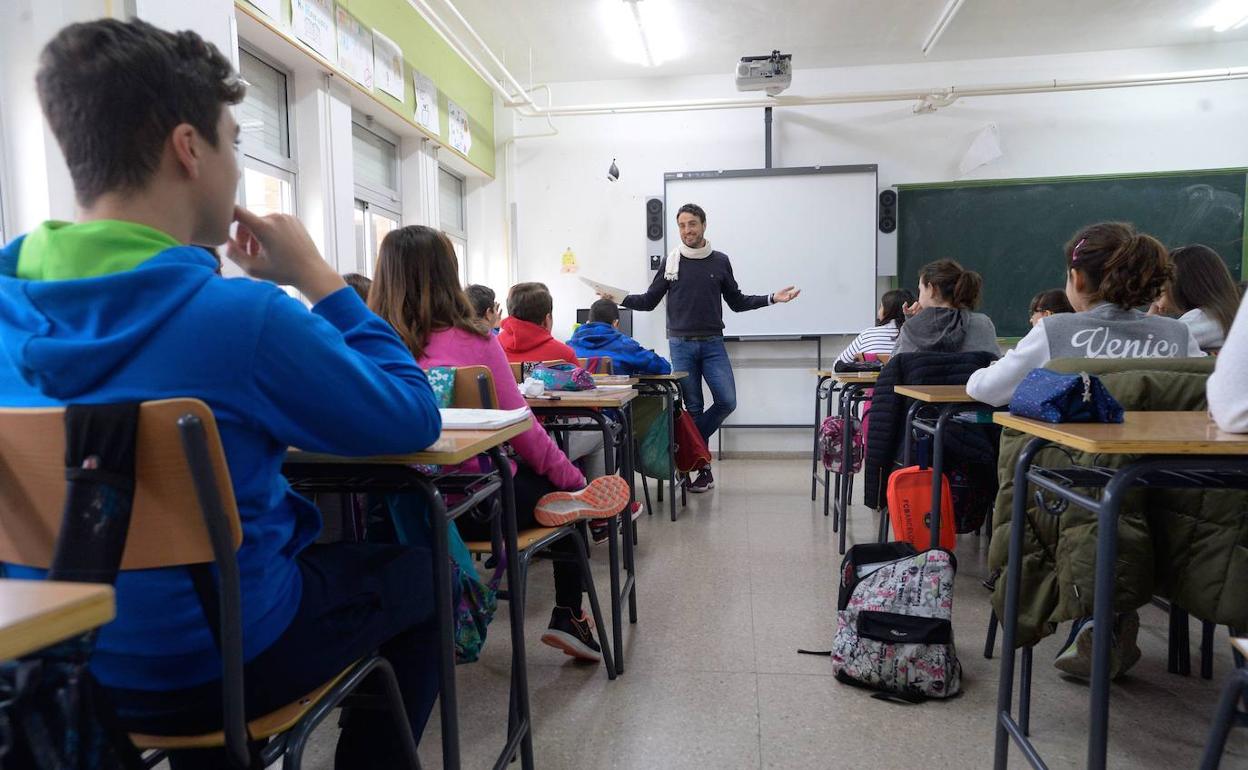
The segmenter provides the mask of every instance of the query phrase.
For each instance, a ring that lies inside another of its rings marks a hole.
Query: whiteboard
[[[877,259],[876,249],[877,177],[875,165],[706,172],[665,173],[666,254],[680,244],[675,219],[679,206],[691,202],[700,205],[707,213],[706,237],[714,249],[729,255],[737,283],[745,294],[767,294],[795,284],[802,292],[794,302],[736,314],[724,304],[725,336],[778,335],[856,334],[875,322]]]

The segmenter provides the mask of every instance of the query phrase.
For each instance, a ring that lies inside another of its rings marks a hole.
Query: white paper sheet
[[[292,0],[292,29],[296,37],[332,63],[336,63],[336,45],[333,0]]]
[[[591,288],[597,293],[605,296],[618,304],[622,303],[629,293],[627,290],[601,283],[583,276],[579,279]]]
[[[440,135],[440,118],[436,85],[430,77],[417,70],[413,70],[416,99],[416,108],[414,116],[416,122],[436,135]]]
[[[373,30],[374,66],[374,72],[375,84],[378,89],[400,100],[404,100],[405,92],[405,83],[402,51],[398,45],[380,32]]]
[[[336,16],[338,63],[346,74],[366,89],[372,90],[374,83],[373,69],[374,65],[373,40],[371,29],[349,14],[345,9],[338,6]]]
[[[472,144],[472,138],[467,116],[463,109],[453,102],[448,100],[448,140],[450,145],[465,156],[470,152]]]
[[[498,429],[530,418],[530,410],[526,407],[509,410],[449,408],[440,409],[443,429]]]

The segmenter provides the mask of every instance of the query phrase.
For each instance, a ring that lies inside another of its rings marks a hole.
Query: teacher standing
[[[627,296],[621,305],[636,311],[651,311],[667,295],[667,327],[673,370],[689,372],[682,382],[686,407],[707,442],[736,406],[735,380],[724,342],[722,298],[734,312],[743,312],[792,301],[801,291],[791,286],[769,295],[744,295],[736,283],[728,255],[713,249],[704,236],[707,221],[705,212],[700,206],[690,203],[679,208],[677,220],[681,243],[662,263],[650,287],[645,293]],[[692,493],[707,492],[715,486],[710,467],[700,472],[695,482],[684,481]],[[702,382],[705,378],[713,399],[711,406],[704,410]]]

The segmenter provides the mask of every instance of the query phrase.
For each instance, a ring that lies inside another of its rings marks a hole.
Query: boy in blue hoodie
[[[311,691],[363,655],[380,648],[398,674],[415,736],[420,736],[437,691],[430,552],[396,545],[314,544],[322,522],[316,507],[292,491],[280,471],[287,446],[354,456],[422,450],[440,435],[440,419],[429,383],[401,340],[322,259],[300,222],[286,215],[259,217],[233,205],[239,177],[238,128],[229,108],[243,98],[244,86],[221,52],[192,32],[168,33],[143,22],[106,20],[68,26],[41,53],[36,85],[44,114],[67,160],[79,206],[75,222],[46,222],[0,252],[0,406],[25,407],[192,397],[204,400],[215,412],[244,530],[237,556],[241,574],[247,715],[256,717]],[[188,569],[124,571],[116,584],[117,619],[102,629],[90,667],[112,697],[125,728],[147,733],[190,734],[220,729],[220,656]],[[348,713],[338,746],[337,767],[392,767],[398,739],[388,720]],[[255,280],[220,278],[212,252],[193,244],[228,244],[227,255]],[[175,768],[224,766],[223,757],[193,751],[173,758]],[[4,564],[8,577],[42,578],[43,570]],[[293,285],[313,304],[310,311],[275,285]]]
[[[671,374],[671,364],[652,350],[645,349],[635,340],[619,331],[619,308],[612,300],[603,298],[596,301],[591,305],[587,324],[578,327],[567,344],[574,349],[578,357],[611,357],[613,373],[629,375],[636,374]]]

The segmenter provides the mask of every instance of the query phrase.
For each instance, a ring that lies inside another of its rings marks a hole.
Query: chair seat
[[[313,708],[322,700],[331,689],[358,665],[358,660],[330,680],[304,696],[262,716],[248,722],[247,729],[251,741],[266,739],[291,729]],[[185,736],[165,736],[130,733],[131,740],[138,749],[180,750],[223,747],[225,743],[224,732],[220,730],[210,733]]]
[[[548,537],[561,528],[533,528],[519,531],[517,535],[517,545],[520,550],[525,550]],[[479,554],[493,553],[493,544],[488,541],[469,541],[466,545],[470,553]]]

